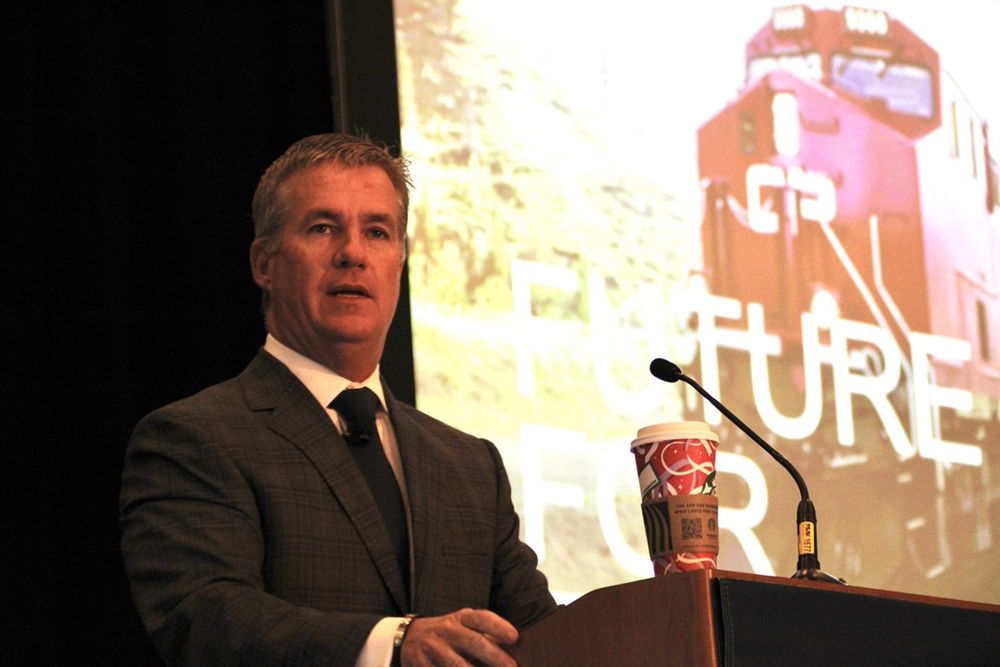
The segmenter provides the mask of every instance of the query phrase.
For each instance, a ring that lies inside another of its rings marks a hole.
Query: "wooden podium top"
[[[703,570],[651,578],[592,591],[523,632],[517,645],[509,651],[520,665],[652,665],[711,666],[723,664],[806,664],[852,651],[869,662],[884,662],[875,656],[892,656],[888,661],[907,665],[906,655],[919,655],[924,664],[934,663],[934,651],[940,648],[948,664],[977,664],[976,655],[1000,655],[1000,606],[825,583],[716,570]]]

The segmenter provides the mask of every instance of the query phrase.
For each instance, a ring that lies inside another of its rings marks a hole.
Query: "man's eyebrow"
[[[343,218],[343,214],[336,210],[327,208],[316,208],[308,211],[305,216],[305,221],[326,220],[336,222],[340,222]],[[369,224],[388,223],[395,224],[396,218],[394,213],[374,211],[362,215],[362,224]]]
[[[388,213],[375,212],[364,215],[362,222],[395,222],[395,215]]]
[[[333,210],[325,208],[318,208],[316,209],[312,209],[308,211],[305,217],[306,220],[311,221],[319,219],[335,221],[339,221],[342,216],[337,212]]]

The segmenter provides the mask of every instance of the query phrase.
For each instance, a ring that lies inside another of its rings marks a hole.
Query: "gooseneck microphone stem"
[[[797,484],[801,497],[796,514],[799,543],[797,570],[792,578],[831,582],[842,584],[846,582],[821,570],[818,556],[816,530],[816,512],[813,503],[810,499],[806,483],[795,467],[727,408],[700,386],[696,381],[685,375],[677,365],[667,360],[658,358],[653,360],[650,365],[651,374],[664,381],[672,383],[681,380],[692,387],[789,472]]]
[[[662,359],[656,359],[650,366],[651,373],[659,379],[669,382],[683,381],[691,386],[708,401],[776,460],[790,473],[797,485],[803,500],[807,500],[809,495],[806,483],[794,466],[733,413],[692,379],[684,374],[674,363]],[[671,365],[677,371],[668,375],[664,370],[668,372],[674,369],[666,369],[661,365],[656,363],[661,361]]]

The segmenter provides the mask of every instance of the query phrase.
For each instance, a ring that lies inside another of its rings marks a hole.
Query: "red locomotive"
[[[746,82],[735,98],[698,130],[698,161],[705,206],[701,233],[703,266],[694,281],[704,290],[694,309],[702,383],[762,431],[804,472],[820,510],[821,557],[825,569],[863,584],[890,585],[915,574],[935,580],[958,564],[961,554],[987,554],[1000,548],[1000,216],[1000,181],[986,123],[940,63],[938,52],[886,12],[849,7],[841,11],[780,7],[746,45]],[[759,530],[783,530],[766,544],[783,541],[789,521],[772,510]],[[714,412],[691,400],[691,417],[719,423]],[[770,486],[779,484],[773,464],[759,459]],[[775,553],[772,562],[794,562],[794,557]]]

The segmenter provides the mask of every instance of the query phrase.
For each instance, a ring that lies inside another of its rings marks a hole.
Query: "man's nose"
[[[347,230],[342,236],[339,243],[336,248],[333,259],[335,265],[341,267],[359,266],[364,264],[365,256],[365,249],[361,232],[357,230]]]

